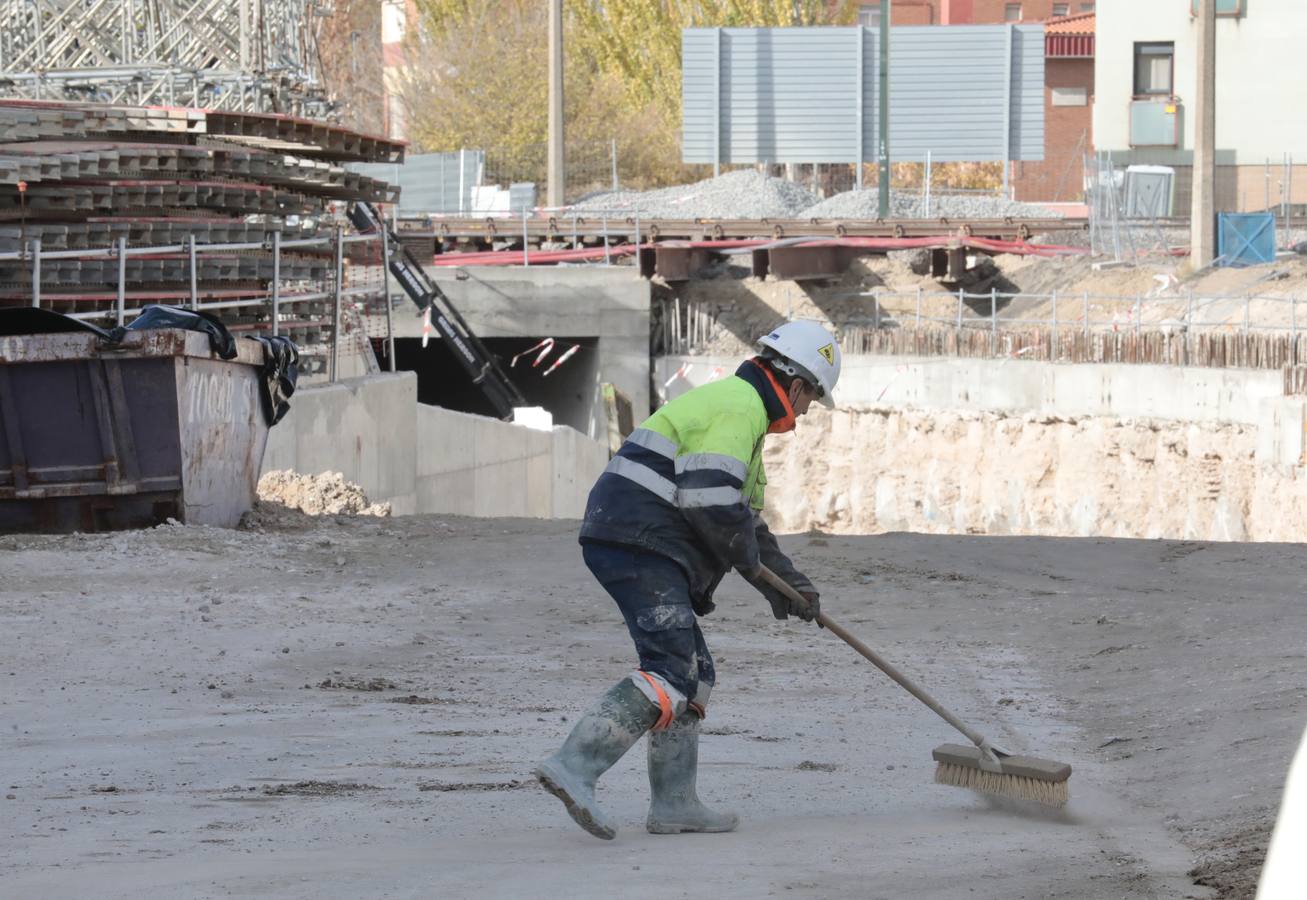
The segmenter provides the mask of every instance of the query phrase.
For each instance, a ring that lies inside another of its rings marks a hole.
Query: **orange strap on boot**
[[[675,711],[671,699],[658,680],[642,670],[636,670],[652,687],[657,697],[661,715],[652,727],[652,731],[661,731],[669,727],[675,717]]]

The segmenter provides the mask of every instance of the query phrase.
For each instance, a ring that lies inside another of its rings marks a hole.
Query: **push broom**
[[[990,743],[984,736],[964,723],[927,692],[872,649],[824,614],[818,614],[816,621],[848,644],[970,740],[975,745],[945,744],[934,749],[932,755],[937,762],[935,781],[942,784],[967,788],[990,794],[1037,802],[1054,806],[1064,806],[1068,798],[1068,780],[1072,770],[1069,764],[1033,757],[1015,755]],[[761,578],[793,601],[806,605],[806,600],[792,587],[764,566],[761,573]]]

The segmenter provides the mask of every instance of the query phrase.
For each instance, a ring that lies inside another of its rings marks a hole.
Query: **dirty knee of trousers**
[[[659,676],[687,698],[694,698],[701,682],[715,681],[713,662],[694,614],[688,578],[679,564],[657,554],[597,545],[587,545],[584,550],[587,564],[621,611],[637,653],[641,670]]]

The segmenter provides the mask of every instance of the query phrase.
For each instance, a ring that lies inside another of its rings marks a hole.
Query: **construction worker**
[[[742,363],[733,376],[701,386],[664,405],[629,436],[590,492],[580,536],[585,563],[621,609],[639,658],[639,669],[613,686],[576,725],[562,747],[539,766],[536,775],[582,828],[601,839],[615,838],[616,826],[595,804],[595,782],[648,730],[648,768],[652,800],[646,824],[650,833],[725,832],[737,827],[738,816],[703,806],[696,793],[699,728],[715,678],[713,662],[695,617],[711,613],[713,590],[732,567],[764,594],[778,620],[793,615],[811,622],[819,612],[819,594],[784,554],[760,516],[764,501],[763,441],[767,434],[790,432],[815,399],[830,407],[842,364],[836,339],[816,322],[785,323],[758,341],[760,354]],[[801,607],[760,579],[762,565],[776,573],[807,599]]]

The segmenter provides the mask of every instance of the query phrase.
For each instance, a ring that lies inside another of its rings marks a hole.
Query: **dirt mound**
[[[385,517],[392,515],[390,503],[372,504],[361,487],[345,480],[340,472],[329,472],[316,475],[301,475],[288,470],[278,470],[263,474],[257,488],[259,501],[263,504],[275,504],[313,516],[328,515],[355,515]]]

